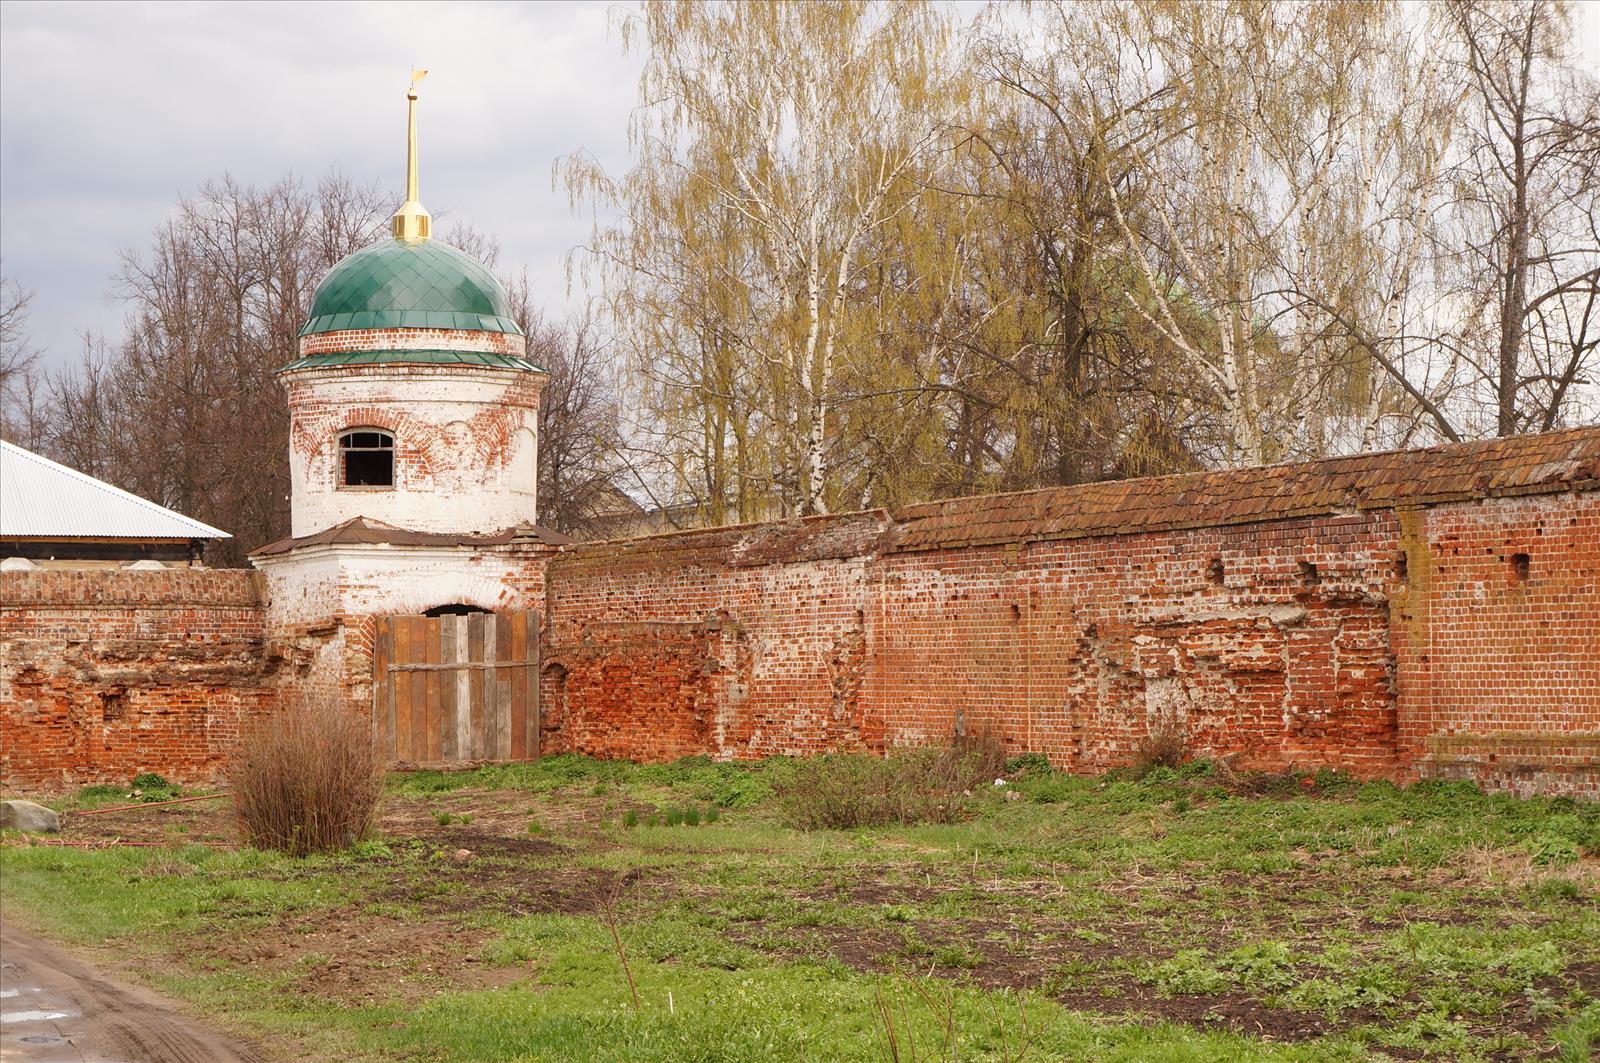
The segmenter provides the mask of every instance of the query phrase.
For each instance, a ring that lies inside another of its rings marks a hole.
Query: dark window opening
[[[427,617],[459,616],[488,613],[487,609],[463,603],[453,603],[433,607],[425,611],[423,615]]]
[[[1301,581],[1306,584],[1315,584],[1319,581],[1319,576],[1317,567],[1314,563],[1304,560],[1298,561],[1298,570]]]
[[[1210,582],[1217,585],[1223,584],[1225,577],[1225,568],[1222,559],[1215,558],[1210,561],[1207,574]]]
[[[1517,553],[1512,555],[1511,561],[1513,578],[1519,582],[1528,580],[1530,572],[1530,555],[1526,553]]]
[[[1397,574],[1400,580],[1404,581],[1408,581],[1409,575],[1408,556],[1402,552],[1397,556]]]
[[[392,487],[394,483],[394,442],[391,433],[373,430],[356,430],[344,433],[340,438],[341,484],[348,487]]]

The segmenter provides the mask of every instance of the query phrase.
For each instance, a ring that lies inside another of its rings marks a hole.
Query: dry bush
[[[957,736],[944,746],[897,751],[884,758],[863,754],[833,754],[797,761],[789,778],[775,787],[779,812],[786,823],[800,829],[844,829],[901,824],[953,822],[962,815],[966,799],[978,787],[989,785],[1004,770],[1005,752],[999,741],[986,733],[974,736]]]
[[[1191,751],[1187,734],[1178,722],[1170,718],[1162,718],[1151,723],[1146,733],[1135,748],[1133,764],[1136,775],[1141,776],[1155,767],[1175,768],[1191,758]]]
[[[372,826],[382,792],[384,765],[366,719],[333,701],[304,703],[266,716],[246,731],[227,771],[235,808],[247,841],[254,846],[298,855],[339,849],[361,839]]]

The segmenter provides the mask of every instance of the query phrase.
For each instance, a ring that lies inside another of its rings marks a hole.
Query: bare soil
[[[178,1004],[144,989],[123,983],[62,949],[8,924],[0,924],[0,986],[17,994],[5,999],[32,1006],[7,1011],[5,1060],[136,1060],[157,1063],[265,1063],[266,1058],[254,1047],[184,1013]],[[35,1012],[55,1018],[14,1021]]]

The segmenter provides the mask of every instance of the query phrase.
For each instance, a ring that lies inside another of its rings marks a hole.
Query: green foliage
[[[880,997],[930,1046],[942,1041],[946,986],[953,993],[959,1059],[1004,1060],[1002,1027],[1015,1034],[1019,996],[993,986],[1048,954],[1026,1008],[1042,1036],[1030,1059],[1350,1061],[1393,1054],[1445,1059],[1533,1058],[1548,1049],[1584,1059],[1598,1027],[1583,975],[1600,926],[1581,864],[1530,878],[1534,845],[1583,839],[1597,821],[1587,805],[1484,796],[1471,787],[1356,785],[1332,795],[1322,783],[1281,796],[1235,791],[1224,770],[1087,778],[1040,770],[1013,774],[1020,801],[998,800],[991,775],[953,820],[816,833],[788,830],[778,796],[723,817],[712,793],[744,777],[783,790],[805,776],[805,761],[724,765],[697,758],[653,767],[554,757],[561,763],[472,773],[471,808],[514,811],[478,817],[489,835],[547,821],[554,846],[456,861],[426,819],[450,789],[410,775],[390,780],[390,797],[425,817],[420,838],[387,837],[303,860],[194,844],[175,850],[0,849],[6,913],[71,939],[178,957],[170,989],[271,1041],[286,1030],[297,1050],[346,1058],[702,1060],[724,1058],[883,1060]],[[422,968],[402,954],[385,961],[374,1004],[332,1006],[301,980],[333,951],[299,952],[289,968],[215,966],[213,942],[361,918],[361,914],[450,930]],[[1330,1033],[1290,1045],[1194,1026],[1195,999],[1214,996],[1316,1018]],[[619,932],[644,1004],[635,1014],[594,889],[640,871],[616,902]],[[452,981],[451,952],[464,964],[508,967],[491,991],[465,992]],[[1492,853],[1518,874],[1469,879]],[[595,830],[595,813],[613,802],[618,830]],[[500,882],[531,883],[510,909]],[[935,971],[934,979],[883,977],[884,969]],[[1072,998],[1076,1015],[1046,999],[1059,992]]]
[[[1224,992],[1234,985],[1232,974],[1219,969],[1204,949],[1187,949],[1180,951],[1170,959],[1155,965],[1141,980],[1167,995],[1192,994],[1215,994]]]
[[[1523,847],[1537,864],[1543,866],[1566,866],[1576,861],[1580,854],[1578,843],[1570,838],[1550,832],[1543,832],[1524,842]]]
[[[134,776],[130,783],[131,793],[124,791],[125,795],[139,801],[152,802],[168,800],[183,796],[184,792],[182,788],[172,783],[159,774],[152,772],[140,772]]]
[[[1041,753],[1029,752],[1007,759],[1004,764],[1004,774],[1009,777],[1028,775],[1043,774],[1051,772],[1052,768],[1046,755]]]

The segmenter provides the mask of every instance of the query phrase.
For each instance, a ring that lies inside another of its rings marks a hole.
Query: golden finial
[[[417,85],[429,72],[424,69],[413,69],[407,93],[408,105],[408,131],[406,200],[392,218],[394,237],[405,240],[424,240],[431,237],[431,217],[419,201],[418,182],[416,120]]]

